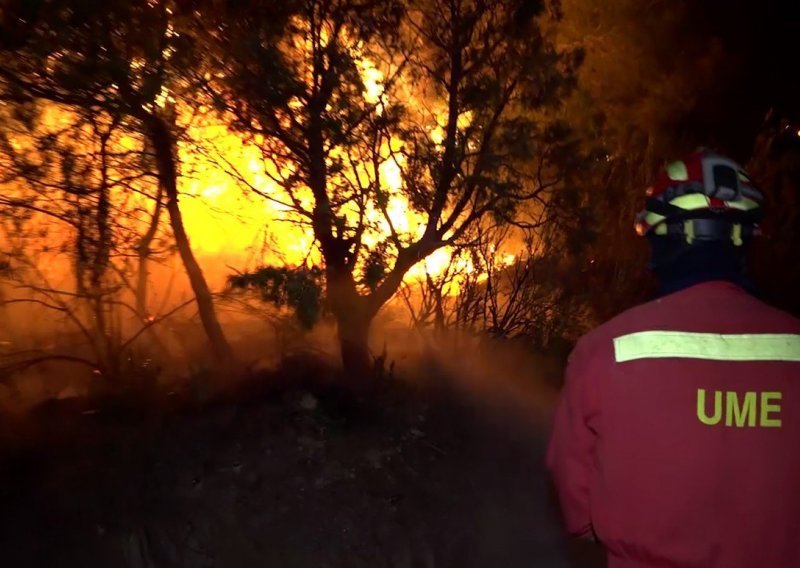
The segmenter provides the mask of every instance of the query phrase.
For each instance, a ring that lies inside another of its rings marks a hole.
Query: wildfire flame
[[[274,165],[265,160],[255,140],[249,142],[226,127],[224,118],[202,109],[184,109],[168,91],[164,90],[155,101],[162,108],[171,105],[177,109],[177,121],[186,133],[179,146],[181,210],[192,247],[207,269],[213,284],[220,286],[232,266],[278,264],[297,266],[307,263],[319,264],[321,260],[311,228],[288,222],[289,208],[281,203],[285,195],[269,174]],[[402,192],[401,157],[383,161],[379,169],[381,183],[388,196],[387,214],[396,232],[415,238],[424,230],[424,217],[412,209]],[[443,247],[409,270],[405,278],[410,281],[441,274],[451,265],[453,251]],[[365,101],[379,105],[385,94],[382,73],[367,58],[360,61]],[[373,246],[390,235],[389,222],[373,203],[367,210],[367,218],[374,229],[363,236],[366,247]],[[50,104],[43,115],[41,128],[46,132],[55,132],[70,124],[74,117],[69,110]],[[114,143],[124,151],[141,151],[144,143],[129,133],[115,138]],[[435,145],[443,142],[443,124],[437,117],[428,134]],[[153,204],[135,196],[126,206],[138,206],[145,210],[151,209]],[[515,261],[514,255],[498,252],[498,263],[509,264]],[[459,259],[459,270],[470,273],[473,269],[468,259]],[[386,153],[400,148],[401,140],[392,139],[386,146]],[[26,141],[21,138],[12,141],[18,150],[25,149]],[[468,123],[471,117],[463,114],[459,120]],[[220,259],[227,265],[222,271]]]

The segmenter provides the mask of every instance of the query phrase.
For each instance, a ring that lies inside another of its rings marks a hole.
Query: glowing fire
[[[204,155],[221,152],[226,162],[246,179],[246,183],[262,193],[281,198],[282,189],[263,173],[265,166],[259,148],[247,144],[221,126],[203,126],[190,129],[193,142],[182,146],[180,152],[181,160],[188,174],[182,178],[181,189],[183,196],[181,204],[186,226],[195,249],[201,254],[232,256],[250,251],[262,254],[258,262],[298,265],[304,262],[320,262],[319,253],[313,249],[315,240],[310,229],[286,222],[286,208],[252,193],[219,164]],[[407,199],[401,194],[402,182],[399,166],[392,160],[382,163],[380,170],[381,180],[389,194],[387,213],[398,233],[416,235],[423,227],[424,216],[411,211]],[[449,265],[452,252],[441,248],[410,271],[408,278],[421,278],[426,273],[439,274]],[[368,232],[364,237],[365,246],[373,246],[389,234],[388,222],[376,208],[370,207],[366,213],[369,221],[380,228],[380,232]],[[198,152],[194,144],[209,145],[214,147]],[[264,250],[258,250],[262,243],[268,243]]]
[[[254,261],[264,263],[282,262],[290,265],[320,261],[319,252],[313,249],[315,240],[310,229],[286,222],[287,206],[256,196],[242,188],[242,183],[280,200],[282,190],[264,171],[272,166],[264,160],[257,146],[245,143],[240,137],[226,129],[224,125],[211,125],[206,121],[189,128],[190,141],[181,146],[180,157],[190,174],[183,178],[181,188],[184,195],[201,199],[183,199],[182,205],[188,230],[195,248],[205,254],[229,254],[236,251],[252,251],[266,241],[268,245]],[[425,217],[413,211],[402,191],[403,182],[397,156],[382,163],[379,169],[381,184],[389,196],[386,211],[397,233],[418,237],[424,229]],[[382,73],[367,58],[360,60],[365,100],[378,105],[378,113],[382,108],[380,102],[385,96]],[[443,247],[409,270],[406,279],[422,279],[426,274],[439,275],[451,264],[452,250]],[[373,203],[366,212],[367,220],[379,230],[368,232],[363,237],[366,247],[374,245],[390,234],[389,223]],[[430,131],[431,141],[441,144],[444,134],[444,126],[438,118]],[[468,112],[459,117],[459,126],[466,126],[472,118]],[[401,141],[393,138],[390,142],[394,151],[400,150]],[[219,160],[208,159],[209,155],[220,155],[228,168],[221,166]],[[514,261],[514,255],[504,255],[501,262],[509,264]],[[226,169],[233,170],[246,179],[235,180]]]
[[[268,174],[275,166],[265,161],[257,145],[246,141],[226,127],[223,118],[206,112],[187,112],[166,90],[157,99],[158,106],[176,105],[178,120],[186,130],[186,139],[179,144],[181,210],[193,249],[211,270],[212,283],[219,286],[232,266],[275,264],[295,266],[305,263],[321,263],[311,228],[287,222],[287,207],[281,204],[283,191]],[[424,217],[413,211],[402,191],[401,167],[394,159],[387,159],[379,168],[381,184],[388,195],[387,214],[396,232],[413,238],[419,236],[424,228]],[[422,279],[426,274],[439,275],[451,265],[452,251],[444,247],[410,269],[406,279]],[[365,100],[379,105],[384,93],[382,73],[365,58],[361,63]],[[390,231],[388,222],[375,205],[370,204],[366,217],[376,229],[364,234],[364,243],[368,248],[386,238]],[[74,116],[68,111],[50,104],[42,121],[44,131],[55,131],[68,125]],[[143,142],[132,135],[120,135],[113,142],[129,152],[143,150]],[[436,116],[429,133],[434,144],[442,143],[443,125]],[[145,199],[135,197],[127,204],[149,210],[153,205]],[[498,254],[498,262],[509,264],[514,261],[514,255]],[[458,270],[470,272],[472,268],[467,259],[461,259]],[[401,141],[392,139],[386,153],[399,149]],[[470,115],[462,115],[459,120],[465,124],[471,120]]]

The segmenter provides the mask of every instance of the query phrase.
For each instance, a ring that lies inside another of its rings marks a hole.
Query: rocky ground
[[[568,556],[580,565],[590,565],[584,557],[565,548],[543,465],[545,431],[512,421],[451,393],[423,394],[393,387],[361,398],[331,389],[297,388],[265,391],[257,389],[200,405],[158,406],[73,401],[45,405],[23,425],[7,425],[1,480],[0,556],[4,567],[55,566],[149,567],[153,566],[218,567],[556,567],[569,565]]]

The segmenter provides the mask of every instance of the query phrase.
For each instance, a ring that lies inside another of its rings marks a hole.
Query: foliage
[[[234,128],[260,147],[266,164],[265,172],[282,191],[252,190],[288,210],[290,219],[312,229],[324,262],[328,302],[342,335],[358,328],[360,360],[366,361],[365,329],[378,310],[394,295],[410,267],[442,247],[459,244],[479,228],[512,223],[531,228],[553,220],[547,211],[552,194],[568,183],[571,131],[564,122],[556,123],[551,116],[574,86],[581,50],[558,50],[540,28],[543,4],[513,0],[362,2],[348,0],[296,2],[282,33],[276,34],[272,20],[250,17],[264,11],[269,2],[251,0],[228,10],[224,26],[213,33],[216,76],[207,86],[219,112],[232,117]],[[407,211],[403,228],[391,208]]]
[[[140,138],[154,168],[159,195],[155,211],[159,212],[162,192],[176,246],[195,297],[201,322],[219,365],[233,364],[233,354],[216,314],[211,291],[189,243],[178,202],[179,155],[177,145],[182,132],[177,119],[178,99],[193,90],[193,79],[203,74],[201,52],[195,49],[192,34],[181,33],[182,25],[196,12],[186,5],[168,0],[112,0],[101,5],[87,0],[40,0],[29,14],[18,6],[3,23],[7,30],[0,48],[14,53],[17,57],[0,60],[0,99],[19,104],[38,99],[69,107],[76,112],[104,113],[115,123],[125,127],[132,136]],[[145,265],[149,245],[159,224],[155,220],[143,238],[139,256]],[[141,270],[140,285],[146,284],[146,270]]]
[[[754,242],[751,261],[753,276],[757,289],[769,302],[800,315],[800,300],[796,291],[800,288],[800,233],[797,229],[800,225],[800,142],[800,124],[774,112],[769,114],[756,141],[754,154],[747,166],[749,174],[756,180],[766,197],[766,217],[761,237]]]
[[[536,231],[528,231],[520,243],[506,230],[483,235],[479,244],[460,250],[443,274],[427,275],[424,281],[404,286],[403,296],[415,326],[440,332],[445,330],[500,339],[524,340],[530,349],[546,350],[565,341],[574,342],[587,326],[587,305],[579,295],[574,294],[569,263],[558,248],[550,248],[552,242]],[[507,251],[514,251],[513,258],[507,261]]]
[[[714,134],[714,119],[704,118],[709,102],[737,82],[737,62],[721,34],[696,35],[713,10],[688,2],[613,0],[600,6],[587,0],[532,1],[528,0],[192,0],[13,0],[0,8],[0,219],[5,233],[20,238],[4,247],[3,274],[14,279],[23,275],[14,264],[27,239],[53,230],[61,237],[57,253],[70,255],[75,293],[89,306],[97,337],[109,336],[108,307],[127,288],[147,290],[147,261],[165,257],[175,244],[189,276],[204,328],[220,353],[230,352],[213,308],[212,295],[189,244],[178,204],[183,129],[194,120],[219,121],[260,151],[268,184],[253,185],[224,156],[220,159],[235,179],[286,213],[284,219],[313,233],[312,268],[266,267],[230,278],[231,287],[256,290],[262,300],[293,310],[304,327],[311,327],[327,311],[336,319],[344,350],[364,362],[370,321],[401,288],[405,299],[413,286],[421,294],[413,311],[420,324],[480,331],[501,337],[525,336],[540,344],[571,336],[648,295],[645,246],[634,238],[630,223],[660,161],[730,134],[734,121]],[[794,148],[775,149],[793,139],[774,121],[766,125],[752,162],[768,193],[781,203],[793,203],[796,185]],[[443,248],[455,252],[450,266],[416,286],[403,284],[411,268]],[[777,230],[794,234],[795,218],[785,208],[775,218]],[[46,110],[63,109],[69,123],[43,128]],[[796,242],[771,240],[773,253],[789,260]],[[144,291],[132,307],[140,321],[149,314]],[[516,246],[513,264],[497,255],[503,243]],[[172,236],[162,226],[162,215],[169,215]]]
[[[317,267],[305,268],[307,267],[294,268],[266,266],[252,272],[234,275],[229,278],[229,285],[235,289],[250,289],[257,290],[261,299],[278,307],[287,307],[291,309],[303,327],[309,329],[319,321],[322,309],[323,271]]]

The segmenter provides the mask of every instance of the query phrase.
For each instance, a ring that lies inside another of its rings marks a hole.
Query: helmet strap
[[[661,237],[685,240],[686,244],[691,245],[697,242],[731,242],[735,247],[740,247],[757,234],[757,225],[750,223],[744,223],[741,219],[733,218],[716,218],[694,217],[665,223],[666,231]]]

